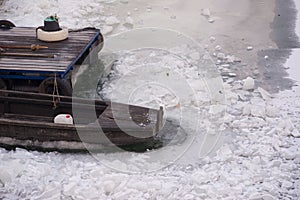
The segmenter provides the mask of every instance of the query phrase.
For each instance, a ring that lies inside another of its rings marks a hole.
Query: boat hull
[[[60,97],[50,95],[9,91],[0,91],[0,110],[1,114],[0,121],[0,143],[10,146],[22,146],[22,142],[28,146],[38,146],[50,142],[55,143],[63,142],[76,143],[81,143],[86,146],[91,144],[93,147],[100,147],[125,146],[150,143],[156,140],[156,136],[162,125],[162,110],[157,110],[136,106],[121,104],[117,104],[113,108],[122,111],[117,113],[128,113],[115,116],[112,111],[112,106],[110,102],[99,101],[73,98],[69,97]],[[62,113],[73,114],[72,104],[76,104],[76,109],[79,109],[82,116],[89,116],[91,112],[96,116],[96,120],[86,119],[78,119],[83,123],[71,125],[65,124],[56,124],[52,122],[56,115]],[[59,101],[54,100],[58,97]]]

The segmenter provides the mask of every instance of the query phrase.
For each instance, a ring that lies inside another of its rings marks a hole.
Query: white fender
[[[73,117],[69,114],[61,114],[57,115],[54,119],[54,123],[61,124],[73,124]]]
[[[64,40],[68,38],[68,29],[63,29],[58,31],[50,32],[45,31],[41,29],[38,29],[37,32],[37,39],[42,40],[40,41],[53,42],[60,41]]]

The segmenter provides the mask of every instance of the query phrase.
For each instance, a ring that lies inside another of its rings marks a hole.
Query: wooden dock
[[[0,55],[0,78],[21,79],[44,79],[45,77],[35,75],[29,78],[27,77],[33,74],[45,75],[50,74],[57,74],[64,78],[73,68],[75,64],[79,62],[94,45],[104,41],[99,29],[91,28],[87,28],[80,30],[69,30],[69,36],[66,40],[58,42],[42,42],[36,38],[36,28],[19,27],[15,27],[10,29],[0,29],[0,46],[29,46],[33,44],[47,46],[47,49],[41,49],[33,51],[30,49],[2,49],[8,54],[32,54],[37,56],[11,56]],[[38,56],[43,55],[45,56]]]

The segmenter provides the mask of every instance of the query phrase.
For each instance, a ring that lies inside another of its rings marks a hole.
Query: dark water
[[[296,33],[297,9],[294,0],[276,0],[276,4],[274,21],[271,24],[272,31],[270,35],[272,39],[276,44],[278,48],[264,50],[258,53],[258,64],[259,74],[257,78],[256,78],[258,86],[262,87],[267,90],[274,93],[288,89],[291,89],[294,84],[294,81],[288,78],[288,74],[284,66],[291,54],[293,48],[300,48],[299,38]]]
[[[300,42],[295,30],[296,29],[297,11],[296,5],[294,1],[295,0],[276,0],[275,17],[273,23],[272,22],[271,27],[273,30],[271,36],[272,40],[276,43],[279,49],[283,49],[300,48]]]

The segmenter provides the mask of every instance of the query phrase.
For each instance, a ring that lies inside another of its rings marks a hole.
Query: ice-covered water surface
[[[296,0],[293,2],[295,2],[297,11],[298,11],[297,14],[296,28],[296,32],[299,38],[300,36],[300,2]]]
[[[167,132],[163,129],[164,135],[160,138],[175,138],[179,139],[180,143],[172,141],[172,145],[163,140],[164,146],[160,149],[152,152],[144,153],[148,157],[145,161],[144,165],[134,169],[127,169],[127,171],[134,172],[144,172],[156,170],[175,162],[186,163],[194,163],[199,157],[207,155],[217,145],[221,132],[223,128],[222,123],[225,111],[225,99],[222,79],[213,62],[201,46],[191,39],[175,31],[156,28],[144,28],[125,32],[107,38],[104,49],[99,53],[104,55],[115,54],[117,60],[114,64],[114,71],[102,87],[101,93],[104,98],[117,102],[155,108],[162,106],[165,108],[165,116],[166,122],[175,121],[181,127],[176,131]],[[125,163],[129,160],[125,155],[120,156],[116,155],[117,159]],[[106,157],[95,155],[96,159],[106,162]],[[151,165],[152,162],[157,162],[158,159],[160,164]],[[205,145],[207,140],[209,140],[209,145]],[[114,110],[114,103],[112,103],[112,110]],[[108,162],[111,166],[111,157]],[[187,136],[185,138],[179,137],[183,135]],[[118,170],[116,166],[111,167]]]
[[[70,0],[66,1],[62,0],[40,1],[24,1],[18,1],[18,3],[11,1],[5,1],[0,9],[1,13],[0,15],[1,19],[6,19],[12,21],[15,25],[20,26],[30,27],[35,26],[39,26],[43,25],[43,19],[47,16],[58,14],[60,25],[64,27],[73,28],[82,28],[91,26],[101,28],[104,34],[111,32],[115,26],[121,22],[117,18],[109,13],[105,13],[105,8],[111,6],[116,0],[94,0],[82,1]]]
[[[279,199],[283,198],[296,199],[300,197],[297,191],[300,184],[296,181],[299,177],[299,159],[299,127],[297,127],[299,115],[295,102],[299,102],[299,93],[281,93],[277,95],[272,95],[257,86],[251,77],[239,81],[231,67],[241,60],[229,54],[215,41],[219,38],[209,37],[208,49],[215,49],[214,58],[225,80],[224,86],[226,97],[227,110],[224,120],[224,130],[223,144],[212,156],[203,158],[197,151],[187,153],[182,157],[184,162],[171,163],[166,167],[151,173],[126,173],[130,170],[140,171],[146,164],[153,168],[161,168],[161,163],[159,159],[149,161],[149,156],[152,152],[141,154],[130,153],[126,152],[122,153],[99,155],[109,158],[107,163],[100,162],[88,154],[79,155],[52,153],[29,152],[21,149],[10,152],[0,149],[0,199],[7,199],[181,199]],[[129,1],[109,1],[91,0],[83,2],[77,1],[17,1],[9,0],[1,9],[1,16],[12,20],[18,25],[35,26],[40,25],[43,18],[59,9],[62,24],[71,27],[82,27],[92,25],[98,26],[99,21],[107,24],[103,28],[107,33],[111,32],[116,24],[121,23],[117,16],[112,16],[104,11],[106,6],[118,4],[127,5]],[[194,81],[196,69],[187,67],[182,61],[172,55],[167,55],[160,51],[146,51],[148,56],[146,62],[142,52],[125,54],[116,64],[114,74],[109,81],[104,94],[109,97],[110,89],[129,71],[136,67],[136,63],[145,63],[158,64],[171,67],[187,79],[190,85],[198,90],[200,102],[207,102],[206,90],[201,81]],[[135,103],[152,106],[163,104],[171,111],[175,111],[182,106],[178,104],[178,99],[167,90],[163,90],[159,85],[146,86],[145,92],[138,90],[132,94],[130,99]],[[151,13],[156,7],[148,5],[143,7],[146,13]],[[185,99],[183,106],[192,107],[193,103]],[[126,28],[130,28],[133,22],[129,17]],[[204,8],[202,14],[212,15],[208,9]],[[127,163],[121,162],[117,157],[126,157]],[[195,59],[199,55],[190,53],[191,57]],[[168,6],[162,6],[163,10],[168,10]],[[181,49],[178,53],[187,53]],[[116,166],[117,170],[107,166]],[[176,151],[176,146],[169,146]],[[175,14],[171,20],[176,20]],[[249,48],[250,53],[254,48]]]

